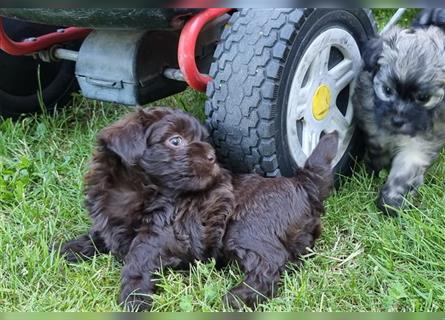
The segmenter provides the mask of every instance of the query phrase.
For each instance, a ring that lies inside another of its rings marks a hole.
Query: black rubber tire
[[[70,101],[72,92],[78,90],[78,85],[74,73],[74,63],[70,61],[63,61],[52,63],[46,63],[35,59],[29,56],[12,56],[0,50],[0,116],[16,118],[23,114],[36,113],[43,111],[38,96],[39,87],[38,72],[40,73],[40,83],[42,91],[42,96],[45,108],[49,112],[53,111],[56,106],[61,107]],[[36,36],[57,30],[56,26],[48,26],[30,23],[9,19],[4,19],[4,24],[7,34],[14,40],[19,41],[31,36]],[[78,48],[77,44],[71,43],[68,48]]]
[[[286,130],[287,98],[292,77],[305,50],[312,40],[323,31],[331,27],[341,27],[351,33],[361,49],[365,41],[375,35],[375,23],[370,10],[358,9],[245,9],[234,13],[222,35],[222,38],[215,52],[210,74],[213,80],[207,87],[208,100],[205,108],[209,130],[220,160],[228,167],[237,172],[256,172],[266,176],[291,176],[297,167],[287,147]],[[350,170],[350,154],[354,153],[357,145],[355,136],[343,158],[339,162],[334,170],[338,173],[347,174]]]

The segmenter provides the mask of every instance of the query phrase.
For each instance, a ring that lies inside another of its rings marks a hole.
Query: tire
[[[61,107],[70,101],[72,92],[78,90],[78,85],[74,73],[74,63],[70,61],[63,61],[51,63],[47,63],[39,61],[29,56],[12,56],[0,50],[0,116],[16,118],[23,114],[36,113],[42,111],[38,93],[40,87],[45,109],[50,112],[57,106]],[[30,23],[9,19],[2,19],[7,33],[13,40],[20,41],[30,36],[36,36],[55,31],[58,28],[54,26],[48,26]],[[70,48],[77,48],[76,44],[72,43]],[[40,74],[40,86],[39,84],[38,74]]]
[[[360,51],[367,40],[375,35],[375,23],[369,10],[356,9],[246,9],[234,13],[215,52],[209,75],[214,79],[207,87],[208,98],[206,105],[207,124],[220,161],[236,172],[255,172],[267,176],[291,176],[297,167],[303,165],[307,154],[315,147],[314,143],[327,129],[322,132],[308,144],[305,139],[305,128],[311,126],[307,116],[302,123],[303,131],[299,132],[298,118],[295,126],[290,122],[293,102],[300,99],[289,99],[291,92],[307,92],[302,89],[291,89],[297,79],[312,79],[317,77],[305,75],[311,73],[316,63],[308,64],[306,58],[313,50],[315,44],[323,44],[323,40],[330,41],[328,36],[339,37],[339,49],[330,49],[326,59],[328,73],[342,68],[334,68],[345,60],[351,61],[350,68],[345,79],[351,79],[344,89],[338,90],[334,104],[330,103],[327,108],[328,112],[319,122],[326,126],[336,129],[335,110],[340,110],[340,101],[345,109],[343,117],[349,119],[340,150],[343,150],[334,163],[336,173],[346,174],[350,171],[351,159],[350,155],[356,153],[358,134],[352,121],[350,100],[352,94],[355,75],[360,71],[361,57]],[[315,93],[311,99],[305,101],[312,101],[312,114],[315,119]],[[300,66],[308,66],[304,75],[296,72]],[[293,139],[299,139],[300,152],[292,143]],[[333,83],[335,88],[347,82],[339,80]],[[310,81],[312,87],[315,80]]]

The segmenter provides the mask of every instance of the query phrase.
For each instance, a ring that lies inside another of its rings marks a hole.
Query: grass
[[[373,13],[379,30],[381,30],[384,26],[394,14],[397,10],[398,9],[373,9]],[[414,18],[418,12],[420,10],[414,9],[408,9],[403,15],[399,22],[398,23],[403,26],[408,26]]]
[[[86,231],[90,223],[83,207],[82,176],[86,171],[95,136],[98,130],[127,112],[128,108],[92,101],[76,96],[72,107],[61,110],[54,116],[42,115],[24,119],[15,123],[7,119],[0,124],[0,234],[0,311],[121,311],[116,302],[119,288],[120,263],[110,256],[104,255],[82,264],[68,264],[50,250],[52,244],[59,243]],[[284,275],[278,296],[260,308],[265,311],[442,311],[445,304],[445,157],[431,168],[414,206],[409,206],[400,218],[388,218],[379,213],[375,206],[378,188],[384,182],[384,176],[370,177],[359,162],[353,176],[345,179],[342,188],[326,202],[327,210],[323,218],[324,232],[313,251],[300,268],[290,266]],[[212,263],[198,263],[190,272],[166,271],[162,273],[161,289],[155,299],[153,311],[211,311],[224,310],[220,299],[226,291],[242,279],[242,273],[234,266],[217,271]],[[203,119],[204,96],[190,90],[164,100],[160,104],[182,107]],[[387,12],[379,9],[379,17]]]

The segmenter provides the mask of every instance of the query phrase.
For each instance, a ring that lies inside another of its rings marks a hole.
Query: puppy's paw
[[[377,207],[384,213],[390,216],[398,216],[398,211],[403,205],[404,200],[403,195],[399,194],[392,194],[388,187],[383,187],[380,192],[379,195],[377,203]]]
[[[96,232],[91,234],[86,234],[81,236],[76,239],[71,240],[63,244],[60,248],[60,253],[67,261],[72,262],[78,262],[89,259],[96,255],[101,253],[105,253],[109,252],[109,251],[102,238]]]
[[[368,175],[372,175],[377,176],[382,169],[383,167],[381,166],[377,166],[373,163],[369,161],[366,161],[365,164],[365,168]]]
[[[241,284],[236,287],[232,288],[223,298],[223,302],[226,306],[230,307],[235,310],[239,310],[245,308],[245,306],[252,308],[256,308],[260,303],[267,299],[265,296],[250,288],[243,284]]]
[[[382,156],[372,155],[366,154],[364,161],[365,161],[365,167],[367,171],[368,174],[377,176],[381,170],[382,171],[385,168],[388,163],[388,159]]]
[[[92,256],[91,249],[85,246],[85,243],[76,239],[77,240],[72,240],[65,243],[61,246],[60,250],[60,254],[69,262],[73,263],[77,263],[86,260]]]
[[[65,260],[71,263],[77,263],[81,262],[85,260],[79,253],[71,250],[67,250],[63,252],[61,250],[60,252],[61,254]]]
[[[245,305],[239,297],[234,295],[232,292],[227,292],[223,297],[223,301],[222,299],[223,304],[226,308],[230,308],[234,310],[242,310]]]
[[[125,288],[121,293],[119,300],[119,304],[121,304],[126,311],[131,312],[140,312],[145,311],[150,309],[152,305],[152,299],[151,295],[147,294],[142,294],[136,290],[132,290]]]

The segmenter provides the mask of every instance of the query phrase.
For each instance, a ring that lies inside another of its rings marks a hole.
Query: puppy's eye
[[[169,144],[174,147],[178,147],[182,145],[183,144],[183,140],[182,137],[178,136],[174,136],[172,137],[168,140],[168,142]]]
[[[429,101],[431,97],[430,95],[426,94],[418,94],[416,97],[416,101],[420,103],[425,103]]]
[[[383,90],[386,96],[392,96],[393,93],[391,88],[385,85],[383,86]]]

